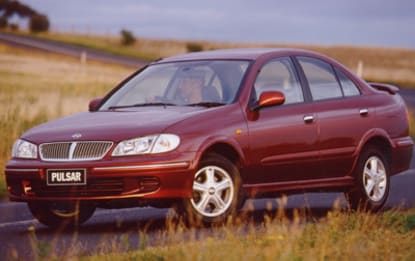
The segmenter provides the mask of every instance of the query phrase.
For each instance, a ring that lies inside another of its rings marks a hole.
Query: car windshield
[[[210,107],[223,105],[231,103],[235,100],[240,85],[244,75],[249,65],[249,61],[243,60],[211,60],[207,61],[197,61],[168,63],[151,65],[127,81],[101,106],[100,110],[108,110],[131,107],[154,106],[197,106]]]

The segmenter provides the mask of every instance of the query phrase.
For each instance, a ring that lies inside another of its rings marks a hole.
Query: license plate
[[[84,169],[48,169],[47,172],[47,185],[50,186],[71,185],[86,185],[86,170]]]

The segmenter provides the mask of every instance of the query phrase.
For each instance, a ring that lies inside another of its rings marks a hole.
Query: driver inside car
[[[202,94],[203,80],[203,76],[194,74],[188,74],[190,75],[185,75],[180,79],[179,80],[176,92],[176,96],[175,97],[177,101],[181,104],[193,104],[202,102],[203,99]]]

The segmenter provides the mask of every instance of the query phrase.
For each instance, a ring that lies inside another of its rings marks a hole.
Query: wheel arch
[[[245,158],[242,150],[236,141],[227,139],[224,137],[215,137],[217,138],[212,138],[206,141],[202,147],[199,151],[196,162],[199,164],[201,160],[205,157],[210,154],[217,154],[222,156],[226,158],[236,165],[236,166],[240,171],[243,167],[245,162]]]
[[[380,151],[384,153],[384,155],[390,166],[391,166],[392,162],[392,154],[393,144],[388,135],[387,136],[387,132],[381,129],[376,129],[367,133],[364,137],[360,143],[356,154],[355,167],[359,158],[359,157],[363,151],[369,147],[374,147],[380,149]]]
[[[223,156],[232,162],[239,168],[241,167],[241,158],[238,152],[230,145],[226,143],[216,143],[206,149],[202,155],[202,159],[206,155],[214,153]]]
[[[383,137],[379,136],[374,136],[376,137],[373,137],[369,140],[367,142],[363,148],[364,149],[366,149],[368,147],[374,147],[378,148],[383,152],[385,153],[384,157],[385,156],[389,163],[391,163],[392,158],[391,157],[391,153],[392,149],[391,145],[388,140]]]

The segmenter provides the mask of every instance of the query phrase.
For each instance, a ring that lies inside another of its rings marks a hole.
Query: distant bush
[[[196,52],[203,51],[203,46],[201,44],[192,42],[190,42],[186,44],[187,51],[190,52]]]
[[[15,23],[12,23],[8,25],[11,31],[18,31],[19,29],[19,25]]]
[[[8,21],[6,17],[2,16],[0,18],[0,29],[4,29],[7,28],[8,24]]]
[[[134,44],[136,40],[132,32],[125,30],[121,30],[121,44],[124,45],[130,45]]]
[[[46,15],[36,14],[35,14],[30,17],[30,19],[29,28],[31,32],[45,32],[49,30],[49,20],[47,16]]]

